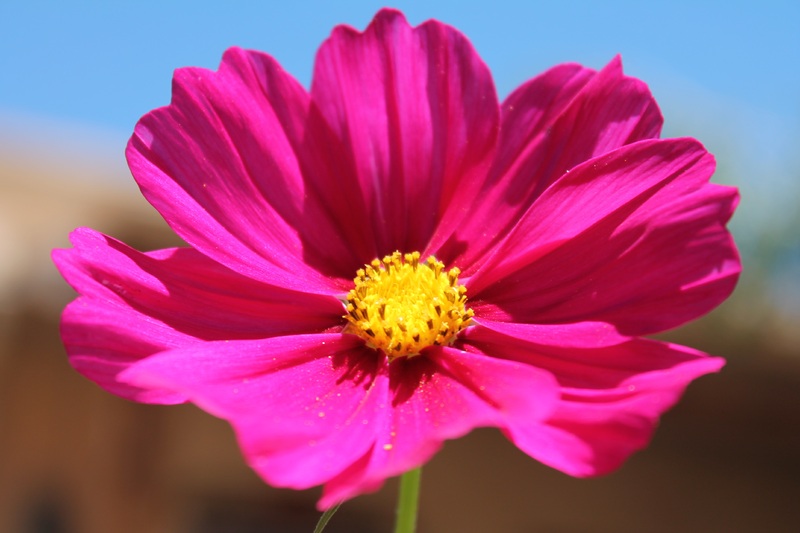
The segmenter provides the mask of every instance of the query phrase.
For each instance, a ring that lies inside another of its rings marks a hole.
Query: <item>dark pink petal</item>
[[[313,187],[331,201],[331,208],[345,233],[367,260],[394,251],[424,250],[436,230],[456,224],[463,218],[464,198],[472,200],[491,160],[497,134],[499,110],[494,86],[488,70],[464,35],[434,20],[413,29],[399,12],[383,9],[363,33],[347,27],[338,27],[320,49],[316,61],[311,92],[313,121],[329,125],[334,136],[324,147],[319,140],[320,153],[325,158],[327,171],[308,175]]]
[[[544,420],[552,413],[558,395],[551,375],[528,365],[445,348],[427,351],[423,356],[388,364],[383,356],[365,347],[356,336],[330,334],[275,338],[259,341],[212,342],[184,350],[168,351],[131,367],[121,378],[136,385],[177,391],[209,412],[232,422],[250,464],[271,484],[302,489],[323,483],[327,486],[320,507],[327,507],[341,500],[378,488],[384,480],[426,462],[440,447],[444,440],[458,437],[479,426],[507,427],[507,420],[525,417],[532,422]]]
[[[374,446],[360,462],[326,484],[320,507],[325,508],[340,501],[377,488],[382,480],[400,474],[425,462],[440,448],[443,441],[460,437],[477,427],[493,427],[508,428],[523,418],[531,424],[547,420],[559,399],[556,384],[549,373],[529,365],[462,351],[447,347],[427,350],[421,357],[394,361],[390,366],[391,410],[379,420],[383,423]]]
[[[62,275],[83,296],[67,307],[62,316],[61,333],[71,364],[82,373],[109,391],[129,399],[153,403],[172,403],[183,400],[180,395],[132,387],[117,380],[117,375],[130,365],[162,351],[194,345],[201,340],[263,337],[289,333],[320,331],[336,326],[341,322],[342,306],[335,298],[294,292],[265,285],[240,275],[208,259],[193,249],[173,249],[143,254],[90,229],[79,229],[71,234],[74,249],[54,250],[53,259]]]
[[[740,269],[737,253],[725,226],[737,201],[736,190],[706,183],[714,168],[714,160],[695,140],[683,139],[639,142],[577,167],[542,195],[495,254],[478,274],[466,282],[478,316],[484,313],[492,320],[536,324],[576,323],[587,320],[612,324],[622,335],[633,336],[663,331],[704,314],[724,300],[733,289]]]
[[[659,110],[647,86],[642,81],[623,75],[621,61],[618,56],[599,72],[571,64],[558,66],[531,80],[512,93],[502,105],[501,133],[495,162],[477,204],[468,210],[469,215],[451,239],[450,246],[462,247],[457,243],[470,242],[470,246],[463,249],[463,255],[448,257],[447,248],[439,254],[464,267],[466,275],[474,271],[470,267],[481,261],[487,249],[509,230],[542,192],[552,183],[578,164],[636,141],[658,137],[663,121]]]
[[[178,347],[190,346],[198,341],[130,308],[104,301],[81,297],[70,303],[62,313],[60,330],[70,363],[77,371],[109,392],[130,400],[146,403],[165,404],[183,403],[187,399],[179,393],[155,387],[141,387],[120,382],[117,376],[131,365],[153,354]]]
[[[629,339],[621,344],[592,347],[563,346],[535,342],[479,325],[463,331],[457,344],[463,343],[463,349],[524,363],[544,370],[554,375],[562,387],[589,389],[615,389],[628,380],[656,371],[665,371],[685,363],[706,365],[709,360],[721,365],[722,359],[709,357],[702,353],[678,346],[665,350],[665,343],[641,339]]]
[[[304,89],[270,57],[261,53],[230,49],[225,54],[218,72],[195,68],[179,69],[174,75],[172,104],[145,115],[137,125],[126,153],[131,170],[146,197],[179,235],[205,255],[246,276],[275,285],[311,292],[330,293],[344,287],[320,272],[330,275],[337,269],[326,264],[326,258],[337,255],[319,256],[319,245],[352,263],[344,235],[331,230],[332,225],[313,195],[306,195],[302,175],[302,144],[307,120],[308,96]]]
[[[504,318],[506,313],[492,305],[479,303],[471,306],[479,318],[475,320],[480,326],[502,334],[518,338],[532,343],[551,346],[585,348],[615,345],[629,341],[631,337],[620,333],[612,324],[600,321],[588,321],[571,323],[537,324],[518,323],[490,320],[493,315]]]
[[[74,249],[54,250],[54,260],[61,273],[77,292],[88,298],[85,305],[102,302],[123,307],[125,313],[140,313],[177,331],[201,340],[248,338],[258,338],[295,333],[319,332],[342,323],[343,306],[336,298],[292,291],[264,284],[231,271],[190,248],[169,249],[143,254],[111,238],[84,227],[70,234]]]
[[[544,463],[574,476],[591,476],[609,472],[616,468],[632,453],[644,447],[649,440],[660,416],[678,400],[688,384],[699,376],[718,371],[725,361],[685,347],[643,339],[635,339],[621,345],[592,349],[559,348],[551,346],[539,346],[478,327],[473,329],[464,341],[469,349],[533,365],[551,372],[561,384],[561,399],[551,417],[543,423],[520,419],[506,428],[505,433],[520,449]]]
[[[121,378],[140,386],[170,389],[184,395],[205,410],[230,422],[235,428],[245,455],[252,466],[271,484],[296,488],[307,488],[324,482],[348,467],[371,447],[382,424],[378,418],[386,415],[387,378],[384,358],[379,358],[375,352],[364,348],[361,340],[352,335],[318,334],[270,338],[260,341],[209,342],[188,349],[162,353],[127,369]]]

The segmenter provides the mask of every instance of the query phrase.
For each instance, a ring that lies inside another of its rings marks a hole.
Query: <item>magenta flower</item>
[[[61,332],[72,366],[110,392],[135,401],[168,404],[190,401],[232,424],[248,462],[269,484],[298,489],[324,484],[320,508],[377,488],[387,479],[427,462],[445,442],[482,426],[498,427],[525,454],[573,476],[607,473],[648,442],[659,415],[675,403],[691,380],[722,368],[723,361],[685,347],[641,338],[682,324],[711,310],[731,293],[741,267],[726,225],[738,200],[735,189],[708,183],[715,166],[712,156],[694,139],[659,139],[662,115],[644,83],[624,75],[618,58],[598,72],[575,64],[560,65],[523,84],[499,105],[489,71],[463,34],[434,20],[412,29],[398,11],[382,10],[364,32],[339,26],[319,50],[309,92],[265,53],[228,49],[217,72],[191,67],[175,72],[172,103],[142,117],[127,148],[128,163],[143,193],[189,247],[141,253],[87,228],[72,233],[74,248],[53,252],[59,271],[81,295],[64,310]]]

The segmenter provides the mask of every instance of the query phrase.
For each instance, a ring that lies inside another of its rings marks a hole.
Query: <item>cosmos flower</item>
[[[659,416],[676,402],[693,378],[719,370],[724,361],[682,346],[641,338],[677,326],[712,310],[732,292],[741,266],[726,225],[738,200],[735,189],[708,183],[716,163],[696,139],[658,139],[663,117],[644,83],[624,75],[618,57],[598,72],[573,63],[557,66],[523,84],[500,104],[489,71],[465,36],[436,20],[412,28],[395,10],[382,10],[364,32],[338,26],[319,51],[309,92],[265,53],[228,49],[217,71],[186,67],[175,72],[172,103],[142,117],[126,149],[129,166],[144,195],[188,246],[143,253],[87,228],[72,233],[73,249],[53,251],[55,264],[80,296],[63,311],[61,332],[72,366],[110,392],[138,402],[172,404],[190,401],[232,424],[248,463],[271,485],[301,489],[324,484],[321,508],[379,487],[384,480],[425,463],[448,441],[479,427],[496,427],[529,456],[575,477],[608,473],[647,443]]]

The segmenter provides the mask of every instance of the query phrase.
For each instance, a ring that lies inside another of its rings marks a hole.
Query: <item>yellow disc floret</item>
[[[398,251],[380,260],[376,259],[357,272],[354,288],[348,293],[346,307],[348,324],[344,332],[359,335],[372,348],[382,350],[391,361],[399,357],[417,355],[426,347],[452,344],[457,334],[469,324],[474,313],[471,309],[466,309],[466,288],[458,283],[459,268],[455,268],[445,271],[443,264],[431,256],[424,262],[420,263],[420,252],[415,252],[403,255]]]

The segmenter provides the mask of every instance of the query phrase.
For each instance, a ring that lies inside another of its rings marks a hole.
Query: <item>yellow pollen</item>
[[[348,323],[344,332],[357,335],[364,339],[369,347],[383,351],[390,361],[400,357],[418,355],[425,347],[451,345],[459,332],[469,325],[474,314],[471,309],[466,309],[466,288],[458,283],[459,268],[444,271],[444,265],[432,256],[420,263],[420,252],[415,252],[403,255],[398,251],[380,260],[376,259],[357,272],[354,288],[348,293],[346,306]]]

